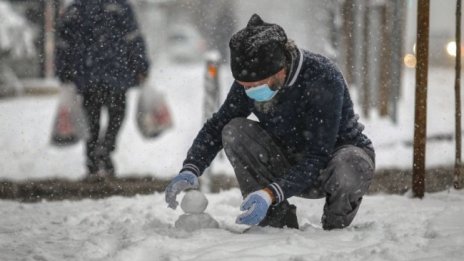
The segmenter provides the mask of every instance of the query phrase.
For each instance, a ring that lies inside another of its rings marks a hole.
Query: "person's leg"
[[[233,167],[243,196],[245,197],[250,193],[263,188],[267,186],[280,176],[284,174],[286,169],[290,167],[289,163],[282,152],[268,133],[260,127],[258,123],[244,118],[236,118],[225,126],[222,133],[223,146],[226,154]],[[266,217],[260,224],[261,226],[288,227],[298,228],[298,223],[296,217],[296,207],[289,204],[286,200],[279,204],[271,207],[268,212]]]
[[[97,89],[91,89],[91,90],[82,94],[83,100],[82,104],[84,113],[87,119],[88,127],[88,137],[86,141],[86,163],[88,170],[88,174],[91,175],[97,174],[99,169],[98,162],[98,145],[100,126],[100,120],[101,110],[103,105],[102,100],[102,93]]]
[[[111,159],[111,153],[116,149],[117,136],[120,130],[122,124],[125,117],[126,107],[126,92],[119,91],[117,92],[110,91],[106,100],[106,106],[108,109],[108,123],[106,131],[104,137],[102,145],[103,148],[101,158],[102,163],[105,170],[111,176],[115,175],[114,165]]]
[[[375,152],[362,149],[354,146],[349,145],[342,147],[335,152],[326,169],[321,172],[322,187],[326,193],[326,201],[322,218],[322,225],[325,230],[344,228],[350,225],[354,218],[358,210],[362,200],[363,195],[367,192],[373,178],[375,166]]]

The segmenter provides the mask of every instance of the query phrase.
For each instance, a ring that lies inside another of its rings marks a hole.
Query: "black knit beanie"
[[[261,80],[267,78],[276,73],[284,67],[285,61],[285,45],[287,42],[287,37],[285,32],[282,27],[276,24],[265,23],[258,14],[253,14],[248,22],[246,27],[233,35],[229,44],[231,56],[231,69],[234,79],[245,82],[252,82]]]

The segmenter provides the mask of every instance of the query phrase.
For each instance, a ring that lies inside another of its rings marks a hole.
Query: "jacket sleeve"
[[[235,118],[240,117],[248,117],[251,112],[248,99],[243,88],[238,83],[234,82],[228,94],[226,99],[217,112],[213,114],[211,118],[206,121],[194,140],[192,145],[187,153],[187,157],[184,161],[182,170],[190,170],[199,177],[210,164],[218,152],[223,148],[222,139],[222,131],[225,125]]]
[[[76,73],[75,63],[76,63],[78,47],[77,46],[79,39],[81,30],[79,28],[80,24],[79,19],[78,8],[72,4],[65,11],[58,20],[57,25],[55,59],[56,76],[63,82],[74,81]]]
[[[134,12],[132,7],[129,3],[125,2],[123,6],[125,15],[124,14],[122,23],[125,28],[124,32],[125,34],[123,37],[128,47],[129,55],[129,67],[132,71],[135,76],[142,74],[143,76],[147,76],[150,65],[149,59],[146,52],[146,44],[141,32]]]
[[[270,184],[269,187],[274,193],[277,203],[292,196],[301,194],[304,190],[317,184],[320,171],[327,165],[330,155],[334,148],[336,141],[341,119],[344,92],[346,89],[346,85],[342,75],[334,65],[330,64],[317,78],[307,83],[307,87],[309,91],[307,95],[306,111],[308,112],[305,122],[306,133],[305,137],[306,143],[302,158],[298,163],[291,167],[283,178],[277,179],[275,183]],[[304,78],[308,78],[309,72],[307,72]]]

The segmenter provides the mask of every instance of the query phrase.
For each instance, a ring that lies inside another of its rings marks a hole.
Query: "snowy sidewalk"
[[[128,198],[114,197],[102,200],[47,202],[39,204],[25,204],[1,200],[2,217],[0,224],[0,260],[122,260],[140,261],[157,260],[224,260],[341,260],[352,261],[367,260],[371,261],[384,260],[459,261],[464,254],[464,191],[455,191],[427,194],[423,200],[411,199],[406,196],[386,195],[366,196],[352,225],[346,229],[327,232],[321,229],[320,218],[324,201],[292,198],[291,202],[298,206],[297,212],[301,230],[264,228],[243,234],[232,233],[228,230],[241,230],[245,228],[234,223],[242,199],[238,188],[217,194],[207,194],[210,203],[206,211],[218,221],[222,229],[208,229],[189,233],[173,228],[175,220],[182,214],[180,209],[174,211],[166,207],[163,194],[157,193],[153,195]]]

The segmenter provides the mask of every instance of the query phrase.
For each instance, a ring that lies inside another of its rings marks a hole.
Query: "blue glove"
[[[198,177],[191,171],[186,170],[181,172],[181,173],[171,180],[165,191],[165,200],[168,204],[168,208],[169,207],[175,210],[178,205],[176,198],[179,193],[187,189],[198,189],[199,187]]]
[[[239,215],[236,220],[236,223],[239,224],[256,225],[265,218],[268,210],[272,202],[272,198],[267,192],[263,190],[259,190],[252,193],[247,196],[244,200],[240,207],[240,211],[247,211]]]

